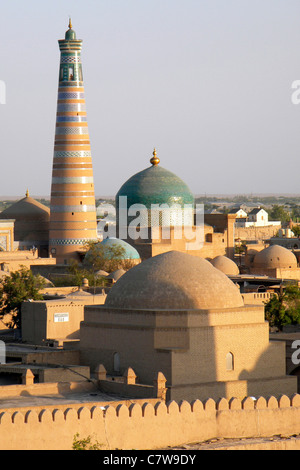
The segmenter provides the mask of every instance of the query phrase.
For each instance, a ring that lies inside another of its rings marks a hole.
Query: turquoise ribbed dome
[[[111,237],[105,239],[100,242],[96,243],[95,247],[101,254],[105,259],[109,260],[113,258],[120,260],[140,260],[140,256],[136,249],[126,242],[120,239]],[[84,265],[88,265],[91,264],[91,259],[93,258],[94,254],[92,250],[88,250],[84,258]],[[117,251],[111,251],[119,248],[123,249],[121,253],[117,255]]]
[[[116,204],[118,208],[119,196],[127,196],[127,208],[134,204],[142,204],[149,209],[151,208],[151,204],[167,204],[170,206],[173,204],[178,204],[182,207],[186,204],[194,204],[194,197],[188,186],[177,176],[173,173],[157,164],[153,164],[153,165],[135,174],[124,183],[116,195]]]
[[[140,256],[136,249],[134,248],[128,243],[120,239],[109,237],[100,242],[100,245],[108,248],[109,247],[114,247],[118,248],[119,247],[123,249],[124,250],[122,254],[121,259],[140,259]]]

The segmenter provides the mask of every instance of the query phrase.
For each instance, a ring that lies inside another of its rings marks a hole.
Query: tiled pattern
[[[88,157],[86,158],[91,158],[91,152],[89,151],[55,151],[54,154],[54,158],[83,158]]]
[[[78,56],[68,56],[62,55],[61,58],[61,64],[68,63],[81,63],[81,59],[80,55]]]
[[[56,130],[56,135],[81,134],[88,134],[88,128],[86,127],[57,127]]]
[[[81,103],[74,104],[72,103],[58,103],[57,108],[57,112],[84,112],[86,111],[86,107],[85,104]]]
[[[127,198],[127,207],[130,208],[137,204],[147,208],[147,213],[143,215],[141,223],[148,227],[153,226],[152,221],[155,221],[154,227],[156,226],[155,209],[151,218],[151,208],[153,211],[153,205],[156,204],[163,208],[164,203],[169,207],[164,210],[165,219],[161,210],[159,214],[159,225],[168,226],[166,220],[170,219],[170,225],[180,226],[184,224],[189,226],[193,225],[193,211],[186,210],[188,205],[194,206],[194,197],[187,185],[178,176],[158,165],[154,165],[134,175],[123,184],[116,196],[116,202],[117,222],[119,218],[119,210],[121,201],[119,198],[123,196]],[[129,213],[127,225],[138,216]]]
[[[56,122],[58,123],[65,122],[86,122],[87,120],[86,116],[57,116]]]
[[[84,93],[80,92],[59,92],[58,95],[58,100],[78,99],[85,99],[85,97]]]
[[[50,245],[53,246],[57,245],[60,246],[74,245],[83,246],[87,243],[94,240],[94,238],[79,238],[81,239],[74,238],[76,239],[71,238],[67,239],[68,238],[65,238],[61,239],[50,239]]]

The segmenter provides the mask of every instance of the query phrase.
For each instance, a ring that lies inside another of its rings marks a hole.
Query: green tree
[[[87,244],[87,253],[85,257],[84,264],[85,268],[91,272],[95,272],[99,270],[103,270],[110,273],[119,269],[130,269],[134,264],[132,260],[125,259],[126,249],[116,244],[109,246],[105,246],[98,242],[91,242]]]
[[[282,205],[278,205],[276,204],[274,205],[273,205],[272,209],[268,211],[270,220],[274,220],[273,221],[278,220],[282,222],[283,224],[288,222],[290,219],[290,214]]]
[[[298,237],[300,236],[300,226],[296,225],[293,227],[292,226],[292,230],[295,236]]]
[[[284,325],[293,324],[300,324],[300,291],[299,287],[294,285],[290,285],[285,287],[284,291],[277,294],[272,295],[270,300],[265,304],[265,319],[269,322],[270,326],[277,327],[280,331]]]
[[[45,286],[45,281],[41,276],[33,274],[31,270],[23,266],[22,266],[20,270],[13,272],[2,279],[0,289],[0,317],[2,320],[5,315],[10,314],[12,319],[8,322],[7,326],[11,328],[16,327],[21,327],[21,306],[23,301],[30,300],[42,300],[43,298],[39,291]]]
[[[92,438],[90,435],[89,437],[80,439],[79,437],[80,437],[78,433],[77,432],[73,438],[73,442],[72,449],[81,451],[84,450],[101,450],[101,443],[100,445],[96,439],[96,443],[92,443]]]

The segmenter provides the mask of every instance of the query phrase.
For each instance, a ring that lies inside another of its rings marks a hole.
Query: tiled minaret
[[[58,263],[66,263],[71,258],[78,258],[78,251],[82,251],[87,242],[97,240],[97,229],[94,186],[91,152],[85,104],[85,99],[82,72],[81,56],[82,40],[76,39],[76,34],[72,27],[70,19],[69,28],[65,34],[65,39],[58,41],[61,53],[60,64],[55,138],[51,193],[49,244],[50,255],[56,258]]]

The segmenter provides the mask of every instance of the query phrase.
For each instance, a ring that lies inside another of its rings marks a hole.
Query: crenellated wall
[[[70,407],[55,409],[34,409],[10,412],[2,410],[0,414],[0,450],[71,449],[74,436],[78,433],[81,439],[90,436],[101,445],[101,449],[154,449],[217,438],[235,438],[268,437],[281,434],[290,435],[300,434],[300,395],[284,396],[277,399],[273,396],[268,399],[261,397],[254,401],[250,396],[242,400],[234,398],[215,401],[210,399],[204,402],[197,400],[191,403],[184,401],[177,403],[173,401],[167,404],[161,401],[156,403],[139,403],[99,406],[84,404],[78,409]]]

